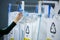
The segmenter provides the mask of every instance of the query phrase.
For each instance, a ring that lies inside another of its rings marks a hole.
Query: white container
[[[60,30],[59,32],[60,26],[60,15],[56,15],[58,14],[54,15],[55,16],[51,19],[48,19],[47,30],[47,38],[51,40],[60,40]]]
[[[20,23],[21,25],[22,23],[21,27],[24,33],[24,40],[37,40],[37,36],[39,23],[38,15],[34,13],[29,13],[28,16],[24,17]]]

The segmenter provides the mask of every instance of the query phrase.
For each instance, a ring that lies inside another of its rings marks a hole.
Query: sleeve
[[[8,26],[9,27],[4,30],[0,30],[0,34],[3,35],[8,34],[13,28],[16,24],[17,23],[13,22]]]
[[[0,37],[4,36],[0,34]]]

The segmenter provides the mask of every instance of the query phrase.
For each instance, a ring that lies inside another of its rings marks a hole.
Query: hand
[[[19,13],[14,20],[15,23],[17,23],[22,17],[23,16],[22,13]]]

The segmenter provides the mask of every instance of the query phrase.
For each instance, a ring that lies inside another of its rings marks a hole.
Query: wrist
[[[17,23],[17,20],[12,21],[16,23]]]

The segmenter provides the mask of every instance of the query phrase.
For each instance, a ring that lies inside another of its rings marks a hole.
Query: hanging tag
[[[45,39],[47,40],[52,40],[52,39],[48,37],[48,38]]]
[[[11,37],[10,40],[14,40],[14,37]]]

